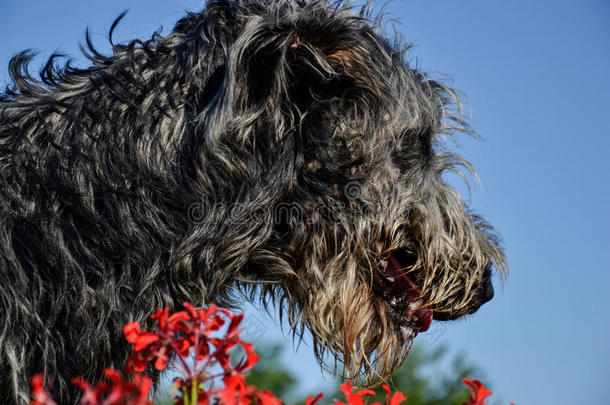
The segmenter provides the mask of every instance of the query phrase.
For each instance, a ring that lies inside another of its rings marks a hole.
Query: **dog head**
[[[443,152],[443,139],[452,132],[469,130],[460,117],[457,93],[407,64],[406,48],[385,38],[366,8],[359,12],[349,7],[316,0],[306,2],[282,0],[233,2],[221,0],[208,3],[205,12],[188,16],[175,28],[178,34],[199,36],[208,46],[205,72],[197,111],[205,137],[204,155],[223,176],[233,176],[230,188],[215,195],[237,203],[236,240],[248,248],[233,276],[240,285],[258,284],[262,297],[270,297],[283,311],[297,331],[311,330],[317,355],[322,361],[329,352],[338,359],[349,378],[364,374],[373,382],[388,377],[407,355],[415,335],[428,329],[432,320],[451,320],[474,312],[493,296],[492,269],[505,270],[505,260],[493,230],[482,218],[470,212],[459,193],[443,179],[444,172],[472,167],[459,155]],[[238,249],[228,245],[226,257],[237,256]]]

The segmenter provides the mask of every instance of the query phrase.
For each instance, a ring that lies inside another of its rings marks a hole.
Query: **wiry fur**
[[[30,376],[42,370],[52,381],[58,403],[74,403],[76,394],[69,381],[75,374],[96,382],[105,366],[123,367],[128,352],[120,330],[125,321],[145,321],[156,307],[179,308],[182,302],[231,304],[239,291],[270,299],[286,314],[296,331],[310,328],[320,360],[329,352],[337,358],[349,376],[367,374],[372,382],[388,377],[407,354],[416,329],[392,324],[383,299],[373,291],[373,274],[379,252],[400,248],[415,258],[407,270],[418,282],[438,319],[451,319],[476,310],[484,301],[480,291],[489,279],[490,265],[504,268],[504,259],[489,225],[468,210],[458,193],[442,179],[443,172],[470,165],[458,156],[442,153],[441,135],[467,129],[455,111],[455,93],[407,64],[405,50],[385,40],[366,7],[359,13],[344,4],[282,0],[212,0],[201,13],[190,14],[179,21],[171,35],[114,46],[112,56],[99,55],[87,39],[91,68],[56,67],[52,57],[37,81],[26,71],[31,54],[21,53],[10,62],[13,84],[0,99],[0,364],[0,403],[26,403]]]

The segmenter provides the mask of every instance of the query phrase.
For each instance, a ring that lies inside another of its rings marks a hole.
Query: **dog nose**
[[[491,277],[488,277],[485,281],[481,292],[482,304],[483,304],[491,300],[494,296],[494,289]]]

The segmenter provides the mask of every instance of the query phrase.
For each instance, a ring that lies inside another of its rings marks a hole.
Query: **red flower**
[[[80,403],[82,405],[150,405],[154,404],[148,398],[152,385],[151,379],[147,376],[139,374],[134,375],[132,380],[127,380],[120,371],[113,369],[105,369],[104,374],[110,382],[102,382],[93,388],[87,382],[82,379],[77,377],[71,381],[83,391],[83,396]]]
[[[461,381],[470,387],[470,399],[468,403],[463,403],[463,405],[485,405],[484,399],[492,394],[492,391],[487,390],[485,386],[478,380],[474,380],[465,378]]]
[[[123,333],[127,341],[135,345],[137,342],[139,337],[142,332],[140,330],[140,322],[129,322],[123,326]]]
[[[384,383],[383,388],[386,392],[387,396],[386,405],[398,405],[405,401],[407,398],[403,393],[399,391],[395,392],[393,396],[392,397],[391,391],[388,385]]]
[[[249,369],[257,363],[259,359],[258,355],[254,352],[254,345],[241,341],[241,345],[245,352],[245,356],[239,364],[235,368],[236,371],[241,372],[245,371]]]
[[[306,399],[306,405],[316,405],[318,401],[322,398],[323,398],[324,394],[322,393],[320,393],[316,396],[311,396]]]
[[[162,309],[157,309],[156,313],[150,316],[152,319],[156,320],[160,330],[164,332],[169,332],[184,331],[188,330],[187,322],[190,320],[190,316],[184,311],[179,311],[169,316],[169,307],[166,307]]]
[[[344,394],[347,400],[347,404],[336,400],[335,404],[348,405],[346,404],[355,405],[364,405],[364,401],[362,397],[365,396],[370,396],[375,395],[375,392],[371,390],[362,390],[358,392],[354,393],[352,389],[352,383],[353,382],[349,381],[345,384],[340,384],[340,387]]]
[[[264,390],[266,391],[256,391],[257,401],[258,404],[263,405],[283,405],[282,401],[281,401],[275,397],[273,393],[272,393],[268,390]]]
[[[31,391],[34,398],[28,405],[56,405],[56,404],[46,390],[44,380],[43,373],[38,373],[33,376],[30,382]]]
[[[255,388],[246,386],[244,375],[239,374],[233,374],[228,376],[224,379],[225,385],[224,389],[220,390],[220,397],[222,405],[249,405],[252,401],[254,397]]]

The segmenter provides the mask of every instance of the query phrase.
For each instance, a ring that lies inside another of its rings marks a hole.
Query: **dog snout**
[[[490,275],[486,277],[484,282],[481,288],[481,305],[486,303],[490,301],[494,296],[494,289],[492,281],[491,275]]]

